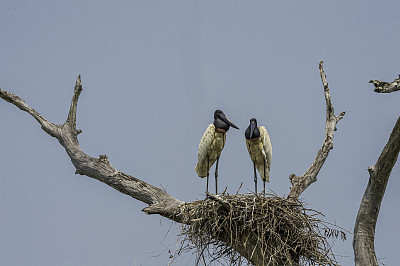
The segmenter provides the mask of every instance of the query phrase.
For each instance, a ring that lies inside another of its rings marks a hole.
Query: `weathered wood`
[[[174,217],[175,213],[179,213],[179,208],[185,203],[174,198],[161,189],[153,186],[141,180],[124,173],[118,170],[110,164],[107,156],[101,154],[99,158],[94,158],[88,155],[80,148],[77,136],[81,131],[76,129],[76,118],[77,104],[82,88],[81,80],[79,75],[75,85],[74,92],[68,117],[65,123],[61,125],[57,125],[47,120],[35,110],[27,105],[24,100],[14,94],[0,89],[0,97],[32,115],[41,125],[43,130],[53,137],[57,138],[59,142],[65,149],[72,162],[76,169],[76,174],[86,175],[102,182],[125,194],[150,205],[142,211],[148,214],[156,213],[169,218]]]
[[[185,220],[183,213],[188,213],[193,208],[193,204],[183,202],[171,196],[163,190],[120,171],[111,165],[106,155],[100,155],[98,159],[88,155],[80,148],[77,136],[81,131],[76,129],[76,118],[77,104],[82,88],[81,80],[79,75],[76,82],[73,96],[67,120],[64,124],[60,125],[55,124],[47,120],[35,110],[27,105],[24,100],[12,93],[0,89],[0,98],[1,98],[13,104],[22,110],[32,115],[41,125],[43,130],[53,137],[57,138],[66,151],[76,169],[76,174],[85,175],[98,180],[112,187],[120,192],[150,205],[142,210],[147,214],[158,214],[180,223],[190,224],[191,220]],[[260,265],[265,259],[258,247],[257,236],[247,235],[243,235],[237,245],[232,247],[249,261],[255,265]],[[227,242],[229,238],[221,234],[219,241]],[[197,219],[202,217],[191,217],[191,219]],[[214,199],[218,200],[219,196],[215,196]]]
[[[387,143],[377,161],[375,165],[368,168],[370,177],[363,197],[360,206],[356,220],[354,229],[353,248],[355,256],[355,266],[374,265],[379,265],[376,257],[374,245],[375,230],[381,204],[392,169],[396,162],[400,151],[400,118],[399,116]]]
[[[320,74],[323,85],[325,98],[326,102],[326,117],[325,136],[324,141],[322,146],[319,150],[317,154],[315,159],[308,170],[300,176],[296,176],[295,174],[291,174],[289,178],[292,185],[289,192],[288,197],[289,198],[297,199],[299,196],[306,188],[317,180],[317,176],[326,159],[328,155],[330,150],[333,149],[333,142],[334,132],[336,129],[336,125],[339,120],[342,119],[345,114],[345,111],[341,112],[338,117],[334,113],[334,108],[332,104],[331,99],[329,88],[326,80],[326,76],[323,69],[323,62],[322,59],[319,63]]]
[[[400,75],[399,73],[399,78],[396,79],[392,82],[388,82],[376,80],[371,80],[368,82],[374,84],[375,88],[374,91],[378,93],[389,93],[400,90]]]

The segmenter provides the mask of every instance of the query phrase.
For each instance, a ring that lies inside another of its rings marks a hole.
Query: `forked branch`
[[[314,161],[306,172],[300,176],[296,176],[295,174],[291,174],[289,178],[292,185],[288,194],[288,198],[297,199],[302,192],[310,185],[317,180],[317,176],[326,159],[328,155],[330,150],[333,149],[333,142],[334,132],[336,129],[336,125],[339,120],[342,119],[345,114],[345,111],[342,111],[337,117],[334,113],[334,108],[332,104],[331,99],[330,93],[323,67],[323,63],[322,59],[319,63],[320,74],[323,85],[325,98],[326,102],[326,115],[325,138],[322,146],[319,150]]]
[[[205,203],[210,204],[218,210],[217,220],[224,219],[220,217],[219,213],[232,213],[237,210],[243,212],[242,207],[235,208],[237,204],[233,205],[221,196],[211,195],[205,200],[186,203],[176,199],[164,191],[141,180],[121,172],[110,164],[107,156],[101,154],[99,158],[94,158],[88,155],[80,148],[77,136],[80,132],[76,128],[76,118],[77,104],[82,88],[80,77],[77,78],[71,105],[66,122],[60,126],[48,121],[35,110],[27,105],[21,98],[9,92],[0,89],[0,97],[32,115],[41,125],[48,134],[56,138],[65,149],[76,169],[76,173],[94,178],[112,187],[117,190],[149,205],[142,210],[148,214],[158,214],[180,223],[187,224],[191,227],[199,221],[204,221],[202,213],[197,210]],[[258,231],[248,230],[238,235],[225,233],[219,229],[211,228],[215,235],[204,235],[225,243],[244,257],[251,263],[255,265],[262,265],[266,261],[274,259],[281,262],[277,265],[292,265],[299,260],[298,244],[288,248],[289,252],[282,258],[273,253],[266,253],[264,244],[260,244]],[[244,219],[231,219],[227,222],[237,221],[246,225],[248,220],[255,221],[255,227],[259,224],[258,220],[252,220],[255,216],[250,213],[261,213],[256,209],[252,208],[245,202]],[[324,75],[323,78],[328,111],[333,113],[333,108],[330,102],[329,92]],[[329,130],[333,131],[337,121],[342,117],[344,113],[338,117],[327,114],[331,126]],[[258,199],[262,207],[265,203],[259,198],[244,196],[252,202]],[[280,199],[284,204],[291,206],[298,203]],[[264,223],[268,223],[266,219],[260,218]],[[304,246],[320,246],[308,244]],[[315,255],[310,256],[315,261]],[[290,224],[294,222],[289,218]],[[294,238],[299,239],[295,233]],[[323,74],[321,61],[320,67]],[[282,242],[284,246],[288,242]],[[280,241],[287,241],[286,238]],[[237,199],[237,195],[232,198]],[[319,239],[319,235],[315,236]]]
[[[76,82],[73,97],[67,120],[63,125],[57,125],[47,120],[35,110],[27,105],[24,100],[14,94],[0,89],[0,97],[33,116],[41,125],[43,130],[53,137],[57,138],[60,143],[65,149],[76,169],[76,173],[94,178],[112,187],[117,190],[149,205],[144,211],[148,214],[159,214],[174,220],[179,221],[180,217],[177,215],[180,211],[180,207],[184,205],[182,201],[175,199],[164,191],[145,182],[122,172],[113,167],[106,156],[102,155],[98,158],[89,157],[80,147],[78,141],[77,136],[81,131],[76,129],[76,118],[77,104],[82,88],[81,80],[79,75]]]
[[[142,210],[147,214],[158,214],[180,223],[191,224],[204,218],[196,215],[195,208],[197,208],[196,202],[186,203],[176,199],[168,194],[164,191],[130,175],[121,172],[111,165],[106,155],[102,155],[98,158],[89,157],[80,147],[76,136],[81,132],[76,130],[76,119],[77,103],[83,87],[79,76],[76,82],[68,117],[65,123],[61,125],[57,125],[48,121],[35,110],[27,105],[21,98],[9,92],[0,89],[0,97],[32,115],[42,126],[43,129],[50,135],[56,138],[65,149],[72,162],[76,169],[76,173],[94,178],[108,185],[121,192],[145,203],[150,205]],[[245,244],[239,242],[231,247],[238,252],[250,262],[258,265],[265,260],[265,256],[260,252],[254,252],[259,246],[258,241],[246,240]],[[212,201],[217,204],[221,203],[222,207],[227,210],[229,205],[225,200],[218,196],[211,196]],[[224,242],[230,245],[227,236],[223,234],[217,234],[215,237],[220,241]]]
[[[368,168],[370,178],[366,189],[363,196],[357,216],[354,229],[353,245],[355,266],[369,265],[379,265],[376,256],[374,245],[375,230],[381,204],[391,172],[397,160],[400,150],[400,116],[393,129],[389,139],[375,165]],[[369,81],[375,85],[375,92],[382,93],[388,93],[400,90],[400,74],[399,78],[390,83],[376,80]]]
[[[389,93],[400,90],[400,75],[399,73],[399,78],[396,79],[392,82],[388,82],[376,80],[370,80],[369,84],[370,83],[374,84],[375,88],[374,91],[378,93]]]

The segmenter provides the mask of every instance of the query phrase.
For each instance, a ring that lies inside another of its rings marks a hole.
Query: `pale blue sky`
[[[108,155],[112,165],[125,172],[156,186],[162,186],[172,195],[180,200],[191,201],[204,198],[205,180],[197,177],[194,171],[199,140],[207,126],[212,122],[214,109],[222,109],[241,130],[230,130],[220,162],[220,188],[228,186],[228,193],[234,193],[243,181],[242,193],[253,189],[252,164],[245,148],[244,131],[251,117],[256,117],[260,125],[266,125],[271,137],[273,154],[270,182],[267,187],[279,195],[288,194],[290,183],[288,177],[291,173],[302,174],[310,165],[322,143],[325,123],[325,103],[317,62],[323,59],[336,113],[346,109],[346,117],[339,122],[332,150],[315,183],[301,195],[310,207],[325,213],[326,219],[352,231],[359,204],[368,180],[367,167],[375,163],[400,113],[400,93],[381,95],[374,93],[369,79],[392,81],[400,71],[400,1],[157,1],[4,1],[0,4],[0,88],[14,92],[53,123],[63,123],[66,118],[76,77],[81,74],[84,88],[78,106],[78,127],[84,131],[79,137],[81,147],[91,156]],[[44,132],[33,118],[6,102],[0,101],[1,126],[0,137],[0,265],[168,265],[169,255],[164,249],[176,250],[177,226],[173,225],[170,234],[163,240],[172,222],[157,216],[147,216],[140,210],[147,206],[91,178],[74,174],[74,168],[60,144]],[[377,224],[376,247],[377,255],[387,265],[395,265],[399,262],[400,216],[398,210],[400,183],[400,168],[398,163],[392,171]],[[334,241],[334,251],[342,265],[353,265],[352,236],[346,242]],[[193,265],[194,260],[189,253],[175,260],[175,265]]]

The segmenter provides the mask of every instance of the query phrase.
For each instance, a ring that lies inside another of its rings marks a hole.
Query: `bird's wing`
[[[211,123],[207,128],[202,137],[198,148],[198,161],[195,170],[197,174],[201,177],[205,177],[207,174],[207,156],[209,151],[210,151],[212,143],[214,138],[215,126]]]
[[[270,169],[271,165],[272,155],[272,148],[270,138],[268,133],[265,127],[264,126],[260,126],[259,129],[260,133],[260,137],[262,137],[262,141],[264,150],[266,155],[266,159],[268,168]]]

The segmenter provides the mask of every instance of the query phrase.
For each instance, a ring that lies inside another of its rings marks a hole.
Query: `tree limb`
[[[374,91],[378,93],[389,93],[400,90],[400,75],[399,73],[399,78],[393,80],[395,81],[391,82],[388,82],[376,80],[371,80],[368,82],[374,84],[375,88]]]
[[[400,116],[393,129],[388,141],[375,165],[368,168],[370,178],[362,199],[355,223],[353,242],[353,248],[355,256],[354,260],[356,265],[379,265],[376,256],[374,245],[375,230],[381,204],[392,169],[396,162],[400,151]],[[375,85],[374,91],[380,93],[388,93],[400,90],[400,76],[392,82],[387,82],[375,80],[369,81]]]
[[[82,88],[81,80],[79,75],[76,81],[74,92],[68,117],[65,123],[61,125],[57,125],[47,120],[35,110],[27,105],[24,100],[14,94],[0,89],[0,97],[33,116],[41,125],[43,130],[53,137],[57,138],[60,143],[65,149],[72,162],[76,169],[76,174],[86,175],[102,182],[127,195],[150,205],[142,210],[147,214],[159,214],[179,222],[181,222],[179,217],[180,209],[185,203],[174,198],[159,188],[153,186],[141,180],[119,171],[111,165],[106,155],[102,155],[98,158],[94,158],[89,156],[80,148],[77,136],[81,131],[76,129],[76,116],[77,104]]]
[[[333,142],[334,132],[336,129],[336,125],[339,120],[342,119],[345,114],[345,111],[341,112],[338,117],[334,113],[334,108],[332,104],[331,99],[329,88],[326,80],[326,76],[323,69],[323,62],[322,60],[319,62],[319,66],[321,78],[323,84],[326,103],[326,115],[325,138],[322,146],[319,150],[314,161],[309,168],[304,174],[300,176],[296,176],[295,174],[291,174],[289,178],[291,182],[292,186],[290,187],[290,191],[287,198],[297,199],[302,192],[310,185],[317,180],[317,176],[326,159],[328,155],[330,150],[333,149]]]
[[[361,202],[359,211],[356,219],[354,231],[353,244],[356,265],[379,265],[376,256],[374,248],[374,240],[376,224],[378,217],[382,200],[384,195],[391,171],[397,160],[400,149],[400,118],[399,116],[387,143],[382,152],[375,165],[368,168],[369,174],[370,176],[368,184]]]
[[[35,110],[27,105],[22,99],[12,93],[0,89],[0,97],[32,115],[42,126],[43,130],[51,136],[57,138],[59,142],[65,149],[72,162],[76,169],[76,174],[85,175],[98,180],[131,197],[150,205],[142,210],[147,214],[158,214],[180,223],[189,224],[194,220],[202,218],[194,215],[188,219],[186,213],[192,213],[196,206],[196,202],[186,203],[171,196],[161,189],[151,185],[141,180],[124,173],[120,171],[111,165],[106,155],[101,155],[97,158],[90,157],[80,148],[77,136],[81,131],[76,129],[76,116],[77,104],[82,88],[81,80],[79,75],[76,82],[73,96],[67,120],[64,124],[58,125],[48,121]],[[244,242],[237,243],[232,247],[250,262],[258,265],[260,261],[264,261],[265,257],[259,249],[258,242],[251,238],[254,235],[240,236]],[[226,202],[218,196],[211,196],[212,199],[223,204],[227,208]],[[219,234],[218,240],[228,243],[229,237],[223,234]]]

